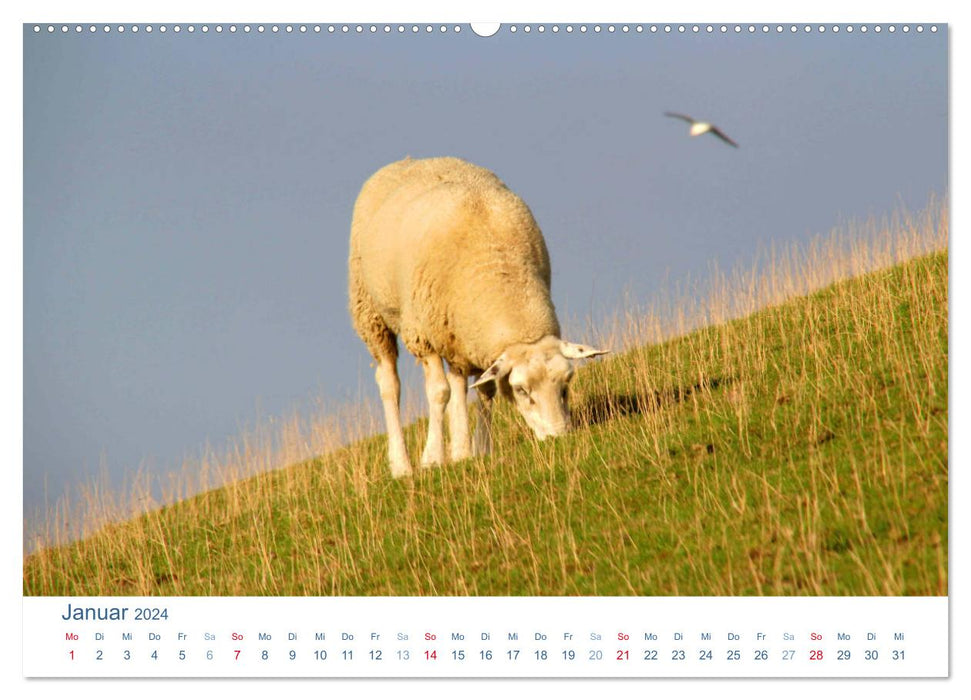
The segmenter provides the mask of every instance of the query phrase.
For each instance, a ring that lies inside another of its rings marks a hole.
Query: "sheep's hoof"
[[[439,445],[437,448],[430,449],[426,447],[421,457],[420,468],[425,469],[440,466],[445,462],[444,451]]]
[[[472,457],[472,450],[468,448],[465,449],[453,450],[450,455],[451,461],[454,462],[461,461]]]
[[[408,476],[411,476],[413,472],[411,466],[407,464],[401,465],[391,464],[391,473],[393,478],[398,479]]]

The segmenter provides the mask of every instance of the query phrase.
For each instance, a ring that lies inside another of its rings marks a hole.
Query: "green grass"
[[[24,595],[943,595],[947,593],[948,439],[948,256],[941,251],[847,280],[734,320],[614,355],[581,369],[570,391],[578,430],[554,441],[536,442],[507,405],[496,413],[495,453],[396,480],[389,478],[383,437],[363,439],[318,457],[228,484],[128,521],[113,523],[80,541],[42,549],[24,558]],[[411,454],[417,456],[425,427],[421,422],[407,431]]]

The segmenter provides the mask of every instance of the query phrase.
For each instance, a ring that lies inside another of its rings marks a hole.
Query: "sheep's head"
[[[480,387],[494,381],[501,393],[513,400],[517,408],[529,426],[540,440],[567,432],[572,428],[568,404],[568,386],[574,372],[571,360],[575,360],[597,356],[610,352],[587,346],[563,341],[554,336],[547,336],[533,343],[519,344],[508,347],[500,356],[478,379],[472,386]]]

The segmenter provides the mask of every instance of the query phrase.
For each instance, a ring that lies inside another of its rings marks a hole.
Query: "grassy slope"
[[[394,482],[386,473],[383,438],[368,439],[316,460],[241,481],[106,529],[83,542],[43,551],[25,558],[24,594],[171,595],[553,595],[944,594],[947,590],[948,372],[947,255],[943,252],[837,285],[757,314],[587,366],[579,373],[572,394],[580,429],[564,438],[537,444],[507,407],[498,413],[496,453]],[[411,453],[417,454],[423,425],[409,431]]]

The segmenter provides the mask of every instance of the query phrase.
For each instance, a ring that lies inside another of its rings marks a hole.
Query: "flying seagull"
[[[676,118],[687,122],[691,125],[689,132],[691,136],[697,136],[710,132],[731,146],[738,148],[738,144],[735,142],[715,126],[709,123],[696,120],[689,116],[683,114],[670,112],[664,112],[665,116]]]

